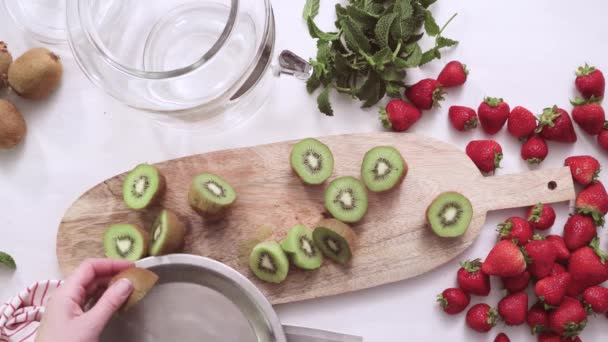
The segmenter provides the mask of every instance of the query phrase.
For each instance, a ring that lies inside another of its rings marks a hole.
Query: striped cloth
[[[62,283],[63,281],[51,280],[34,283],[26,289],[0,306],[0,342],[33,342],[35,338],[35,334],[45,309],[44,306],[52,294]]]

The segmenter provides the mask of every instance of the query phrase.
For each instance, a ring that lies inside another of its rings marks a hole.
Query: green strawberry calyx
[[[499,224],[498,225],[497,231],[498,231],[500,236],[503,237],[509,236],[510,235],[512,230],[513,224],[511,220],[509,220]]]
[[[566,323],[563,327],[564,329],[563,336],[566,337],[575,337],[579,335],[586,326],[588,320],[584,320],[579,323],[571,322]]]
[[[597,69],[593,66],[589,66],[586,62],[584,66],[579,66],[576,72],[576,76],[580,77],[585,76],[587,76],[594,72]]]
[[[446,93],[443,89],[443,87],[441,86],[437,86],[433,92],[432,95],[433,102],[433,106],[439,108],[441,107],[440,102],[444,100],[445,99],[444,96]]]
[[[582,97],[578,96],[576,96],[574,100],[570,100],[571,104],[576,107],[586,105],[588,104],[599,103],[602,101],[602,98],[595,97],[595,95],[593,95],[588,99],[586,99]]]
[[[492,308],[488,311],[487,316],[487,323],[493,326],[495,326],[499,318],[499,316],[497,310],[494,308]]]
[[[540,133],[543,129],[543,128],[547,126],[552,127],[555,125],[554,121],[562,115],[558,112],[558,108],[555,104],[553,107],[544,109],[543,112],[538,119],[539,123],[538,126],[535,131],[536,133]]]
[[[503,158],[503,154],[500,152],[495,152],[494,157],[494,162],[495,168],[500,168],[500,164]]]
[[[596,183],[598,181],[600,172],[601,172],[601,169],[598,168],[594,173],[591,180],[592,183]]]
[[[608,256],[599,246],[600,241],[598,237],[595,237],[590,243],[589,245],[600,259],[601,263],[604,264],[608,258]]]
[[[545,240],[545,237],[542,235],[538,234],[534,234],[532,238],[532,240],[538,241],[541,240]]]
[[[587,215],[591,216],[596,226],[603,227],[605,223],[605,219],[603,214],[596,209],[591,207],[580,207],[582,208],[577,208],[577,212],[580,214]]]
[[[540,203],[536,205],[533,207],[531,214],[528,218],[528,221],[535,223],[538,223],[542,214],[543,205],[544,204]]]
[[[608,130],[608,120],[606,121],[605,122],[603,128],[607,130]]]
[[[538,158],[530,158],[526,160],[528,163],[528,164],[532,165],[536,164],[540,164],[544,159]]]
[[[534,335],[542,333],[547,331],[547,328],[543,325],[537,324],[539,325],[535,325],[531,330],[531,334]]]
[[[530,264],[534,262],[534,260],[529,256],[527,252],[523,246],[518,246],[526,264]]]
[[[465,130],[467,130],[475,128],[478,126],[478,120],[475,118],[471,118],[466,122],[464,126]]]
[[[388,113],[385,108],[380,108],[379,113],[379,118],[385,128],[388,129],[392,128],[392,125],[388,116]]]
[[[441,294],[438,295],[436,300],[442,308],[446,308],[448,306],[448,302],[446,298]]]
[[[462,263],[461,262],[461,267],[462,267],[469,273],[476,273],[480,270],[481,266],[481,259],[478,258],[473,260],[468,260]]]
[[[464,73],[468,76],[470,71],[469,70],[466,64],[462,64],[462,68]]]
[[[496,107],[501,103],[505,101],[501,98],[487,97],[485,97],[483,101],[491,107]]]

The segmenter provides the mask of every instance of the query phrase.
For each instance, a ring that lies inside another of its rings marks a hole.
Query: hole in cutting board
[[[557,187],[557,183],[555,181],[552,181],[548,182],[547,186],[549,190],[555,190]]]

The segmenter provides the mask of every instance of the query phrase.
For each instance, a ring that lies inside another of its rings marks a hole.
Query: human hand
[[[105,259],[91,259],[85,261],[68,277],[63,285],[57,289],[49,301],[36,337],[36,342],[98,342],[101,333],[112,316],[122,305],[127,299],[133,290],[133,286],[129,280],[123,279],[118,281],[109,288],[107,286],[112,277],[118,273],[134,265],[128,261]],[[85,312],[83,307],[94,295],[105,289],[107,288],[95,305],[89,310]]]

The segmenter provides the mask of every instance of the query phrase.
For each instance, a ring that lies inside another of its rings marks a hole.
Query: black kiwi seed
[[[311,257],[315,256],[317,253],[315,247],[314,249],[314,244],[312,240],[311,240],[306,236],[301,236],[300,239],[300,248],[301,250],[306,256]]]
[[[312,173],[315,174],[322,170],[323,168],[323,159],[322,155],[316,152],[312,149],[308,149],[302,156],[302,159],[303,163],[308,170]],[[315,158],[313,159],[317,160],[317,165],[311,165],[309,161],[309,157]]]
[[[133,248],[135,243],[135,240],[130,236],[126,235],[122,235],[117,237],[114,239],[114,244],[116,251],[117,254],[124,258],[131,254],[133,252]],[[119,248],[119,242],[124,240],[129,240],[130,244],[129,249],[128,251],[124,252]]]
[[[208,180],[208,181],[204,183],[204,185],[209,192],[214,196],[218,197],[225,197],[225,190],[221,185],[216,182],[212,180]],[[218,194],[216,190],[219,190],[219,194]]]
[[[393,168],[393,166],[391,162],[385,158],[379,158],[376,162],[374,169],[373,168],[374,179],[378,181],[382,180],[388,177],[391,172],[392,172]],[[387,167],[386,171],[382,174],[379,173],[379,169],[380,164],[385,164]]]
[[[340,243],[332,239],[332,238],[328,236],[324,239],[324,243],[327,247],[329,249],[337,255],[339,255],[341,251]]]
[[[445,205],[437,215],[443,226],[448,227],[452,226],[457,223],[460,219],[462,215],[463,211],[462,207],[458,204],[453,202],[450,202]],[[454,209],[456,210],[456,214],[453,219],[449,220],[447,220],[445,215],[449,209]]]
[[[150,183],[148,177],[144,176],[141,176],[141,177],[132,183],[132,187],[131,194],[137,198],[141,198],[146,192],[149,187]],[[144,182],[144,186],[141,192],[137,192],[137,186],[142,179]]]
[[[352,189],[340,189],[333,202],[339,204],[342,209],[345,210],[350,210],[355,209],[357,205],[355,196],[354,195]],[[352,200],[352,202],[350,205],[345,203],[341,198],[345,193],[349,194]]]
[[[258,266],[261,271],[271,274],[275,274],[277,269],[275,261],[273,257],[270,253],[264,251],[260,253],[258,260]],[[269,268],[264,265],[264,261],[265,259],[269,261],[272,265],[272,268]]]

